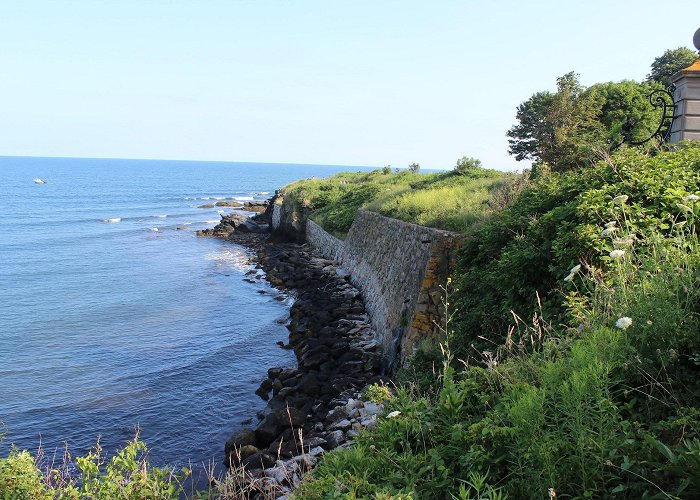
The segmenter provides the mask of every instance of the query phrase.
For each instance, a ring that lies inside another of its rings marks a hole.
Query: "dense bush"
[[[148,463],[146,445],[136,438],[108,459],[103,453],[99,443],[84,456],[76,457],[73,461],[67,453],[61,463],[41,463],[27,451],[12,450],[7,458],[0,458],[0,497],[7,499],[21,499],[34,500],[59,498],[64,499],[130,499],[140,498],[163,499],[178,499],[183,493],[182,482],[192,472],[185,467],[178,474],[169,469],[153,467]]]
[[[562,321],[564,292],[572,286],[562,281],[572,267],[580,263],[604,268],[609,259],[603,256],[612,249],[611,240],[601,234],[604,224],[620,213],[621,206],[613,201],[619,195],[627,195],[626,218],[634,220],[634,235],[657,228],[664,235],[683,212],[677,206],[687,194],[700,191],[700,145],[691,144],[675,152],[666,152],[652,157],[634,149],[620,152],[610,159],[587,169],[563,173],[553,173],[536,179],[521,194],[513,205],[497,213],[468,237],[460,253],[456,274],[461,292],[456,300],[459,308],[458,329],[463,335],[464,356],[468,355],[472,342],[486,349],[492,342],[501,343],[513,318],[511,310],[523,318],[531,318],[541,307],[545,315],[553,321]]]

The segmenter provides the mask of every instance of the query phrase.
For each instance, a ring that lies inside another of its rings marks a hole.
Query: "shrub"
[[[42,472],[43,466],[26,451],[12,450],[7,458],[0,460],[0,491],[4,498],[50,499],[57,498],[85,499],[90,498],[136,498],[177,499],[183,494],[182,482],[192,471],[184,467],[178,475],[169,469],[154,467],[148,463],[146,445],[137,437],[108,459],[103,454],[99,442],[84,456],[80,456],[71,461],[68,453],[64,458],[64,462],[56,468],[53,463],[46,466],[46,473]]]
[[[454,168],[454,172],[460,175],[464,175],[474,170],[481,169],[482,167],[482,163],[479,159],[465,156],[457,160]]]
[[[564,320],[563,292],[569,285],[561,280],[575,264],[582,262],[605,269],[607,260],[601,257],[611,250],[609,239],[601,235],[603,225],[619,207],[612,200],[621,193],[629,196],[627,217],[635,220],[635,231],[641,233],[657,228],[664,234],[672,227],[680,214],[677,205],[686,195],[700,191],[700,144],[689,144],[675,152],[663,152],[654,157],[632,149],[619,152],[608,161],[603,161],[588,169],[541,176],[524,189],[514,204],[495,214],[469,234],[460,252],[455,275],[461,291],[456,300],[460,311],[457,330],[463,333],[462,354],[467,356],[471,345],[486,347],[504,340],[513,311],[525,318],[531,317],[538,308],[538,293],[545,315],[555,322]]]

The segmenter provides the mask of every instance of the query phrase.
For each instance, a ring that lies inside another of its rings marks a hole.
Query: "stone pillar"
[[[676,89],[674,95],[674,100],[677,106],[675,117],[669,140],[672,143],[677,143],[682,140],[700,140],[700,56],[692,65],[676,73],[673,78]],[[695,33],[693,41],[700,54],[700,28]]]

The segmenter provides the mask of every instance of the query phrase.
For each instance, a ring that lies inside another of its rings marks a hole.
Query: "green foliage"
[[[363,208],[405,221],[455,231],[466,231],[475,223],[485,218],[490,212],[491,192],[502,186],[504,180],[514,177],[493,170],[479,169],[460,176],[452,173],[439,173],[422,175],[405,171],[392,175],[386,175],[379,171],[368,173],[344,173],[325,179],[312,179],[297,182],[283,188],[284,194],[300,206],[310,209],[310,217],[328,231],[342,236],[347,232],[358,210]]]
[[[420,170],[420,166],[419,164],[414,162],[409,165],[408,168],[411,173],[418,173]]]
[[[363,396],[364,399],[378,404],[383,404],[394,398],[393,394],[388,386],[383,383],[375,383],[368,386],[365,390]]]
[[[586,142],[585,149],[590,150],[589,157],[597,150],[606,150],[611,144],[619,144],[623,139],[623,133],[627,134],[626,139],[632,141],[640,141],[649,137],[656,129],[659,123],[660,115],[659,110],[655,109],[649,100],[649,94],[654,90],[660,88],[658,84],[641,83],[625,80],[617,83],[612,82],[596,84],[588,88],[582,95],[580,101],[586,105],[591,117],[587,135],[581,138]],[[625,132],[623,126],[631,126],[631,130]]]
[[[25,499],[29,500],[54,499],[54,493],[51,488],[47,487],[43,480],[43,476],[41,472],[35,465],[33,457],[26,451],[22,451],[12,450],[10,454],[7,458],[0,458],[0,494],[3,499]]]
[[[468,356],[472,343],[486,349],[492,342],[503,343],[514,311],[522,318],[529,318],[540,309],[538,294],[544,314],[556,323],[563,320],[563,290],[571,287],[563,281],[569,269],[581,262],[603,268],[609,260],[605,255],[612,250],[610,239],[601,234],[604,225],[621,208],[612,199],[621,194],[628,195],[628,218],[633,217],[637,232],[647,232],[653,228],[667,231],[681,213],[676,203],[683,203],[683,197],[700,189],[700,147],[696,144],[690,144],[676,152],[667,152],[651,157],[638,150],[621,151],[608,162],[601,162],[591,169],[543,176],[531,183],[521,194],[516,203],[493,216],[467,237],[459,255],[455,277],[461,291],[457,299],[458,308],[457,329],[462,337],[460,355]]]
[[[595,84],[587,89],[581,86],[575,73],[571,72],[557,79],[557,92],[538,92],[517,108],[516,118],[518,122],[507,133],[509,140],[509,153],[515,156],[516,160],[533,160],[537,165],[545,164],[555,171],[562,171],[574,168],[587,167],[597,160],[601,153],[622,142],[624,136],[631,141],[639,141],[647,138],[656,130],[660,119],[660,111],[651,104],[648,97],[652,91],[663,87],[654,77],[643,84],[628,80],[615,83],[611,82]]]
[[[557,93],[541,92],[535,94],[527,101],[518,106],[516,116],[518,123],[507,132],[509,139],[509,153],[515,156],[517,160],[527,159],[547,163],[557,170],[564,170],[581,164],[586,159],[579,156],[582,131],[589,127],[590,115],[585,106],[581,105],[580,99],[583,89],[578,80],[578,75],[572,71],[557,79]]]
[[[646,80],[656,82],[667,88],[672,84],[671,77],[678,71],[691,65],[697,57],[695,52],[685,47],[678,47],[680,48],[666,50],[662,56],[656,57],[651,66],[651,71]]]
[[[42,472],[42,466],[26,451],[12,450],[7,458],[0,458],[0,497],[10,499],[51,499],[55,498],[76,499],[126,499],[139,498],[162,499],[178,499],[182,494],[182,482],[191,472],[184,467],[179,475],[170,470],[151,466],[147,459],[147,450],[144,443],[135,438],[108,460],[103,454],[99,443],[84,456],[76,457],[74,462],[68,459],[57,468],[47,467],[46,472]],[[72,475],[72,469],[77,469],[78,475]]]
[[[390,165],[386,165],[386,166],[382,168],[382,174],[387,175],[391,174],[391,167]]]
[[[469,157],[464,156],[458,160],[454,168],[455,172],[460,175],[463,175],[473,170],[476,170],[482,168],[482,164],[480,160],[475,158]]]

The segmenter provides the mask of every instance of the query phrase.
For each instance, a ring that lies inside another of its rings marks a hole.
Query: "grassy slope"
[[[404,380],[408,381],[387,404],[400,415],[381,419],[375,430],[361,434],[353,448],[329,454],[298,493],[299,498],[533,498],[548,498],[556,490],[558,498],[697,498],[700,494],[700,276],[700,250],[695,223],[700,201],[700,143],[650,158],[635,150],[618,153],[613,160],[582,171],[550,176],[533,182],[509,208],[491,217],[467,238],[448,302],[461,308],[442,343],[446,354],[420,353]],[[511,332],[512,309],[521,315]],[[420,385],[432,380],[432,387],[421,391]]]
[[[497,171],[479,169],[462,176],[451,173],[415,174],[407,172],[384,174],[379,170],[368,173],[342,173],[326,179],[310,179],[296,182],[285,187],[282,191],[297,203],[311,208],[311,217],[330,232],[341,235],[347,232],[359,208],[365,208],[394,218],[427,226],[456,231],[464,231],[491,212],[488,202],[492,192],[497,191],[505,183],[509,182],[513,177]]]

